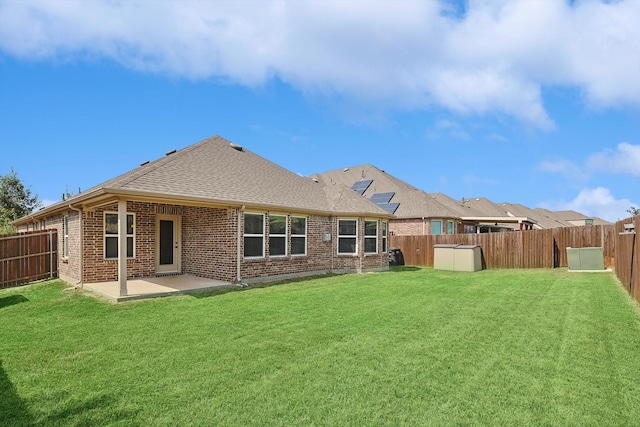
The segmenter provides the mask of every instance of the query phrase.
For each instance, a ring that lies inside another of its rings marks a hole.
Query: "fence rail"
[[[488,268],[552,268],[568,266],[566,248],[603,247],[605,267],[615,267],[616,275],[632,297],[640,303],[640,238],[636,237],[640,229],[640,215],[613,224],[500,233],[445,235],[391,236],[390,247],[401,248],[406,265],[433,266],[434,244],[460,244],[481,246],[484,265]],[[634,224],[636,233],[629,232],[625,225]]]
[[[8,287],[35,280],[51,277],[56,277],[58,273],[58,242],[56,230],[46,230],[0,236],[0,288]]]

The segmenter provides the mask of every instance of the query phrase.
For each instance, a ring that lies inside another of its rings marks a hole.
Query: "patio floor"
[[[83,288],[103,296],[114,302],[121,302],[130,300],[151,298],[216,289],[220,289],[233,286],[231,283],[189,275],[175,275],[173,276],[162,276],[128,280],[127,285],[128,295],[124,296],[120,296],[120,289],[119,282],[115,281],[107,282],[85,283]]]

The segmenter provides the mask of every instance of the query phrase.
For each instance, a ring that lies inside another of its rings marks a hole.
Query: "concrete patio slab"
[[[208,290],[221,289],[233,286],[231,283],[189,275],[175,275],[171,276],[162,276],[128,280],[127,285],[128,291],[128,295],[124,296],[120,296],[120,287],[117,281],[91,283],[85,283],[83,288],[103,296],[114,302],[120,302],[139,299],[144,299],[188,293],[199,292]]]

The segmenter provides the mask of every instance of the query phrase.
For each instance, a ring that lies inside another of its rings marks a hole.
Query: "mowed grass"
[[[640,311],[611,274],[572,274],[564,270],[502,270],[462,273],[407,268],[385,273],[328,277],[248,290],[175,297],[113,305],[76,292],[63,291],[63,283],[56,281],[0,292],[0,424],[13,425],[425,425],[560,425],[619,426],[640,425]]]

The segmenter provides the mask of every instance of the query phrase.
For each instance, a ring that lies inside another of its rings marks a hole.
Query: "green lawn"
[[[61,282],[49,282],[0,292],[0,424],[17,425],[387,425],[578,425],[583,426],[640,425],[640,311],[610,274],[581,274],[558,270],[489,270],[472,274],[407,268],[385,273],[330,277],[232,292],[182,296],[113,305],[76,292],[64,291]]]

